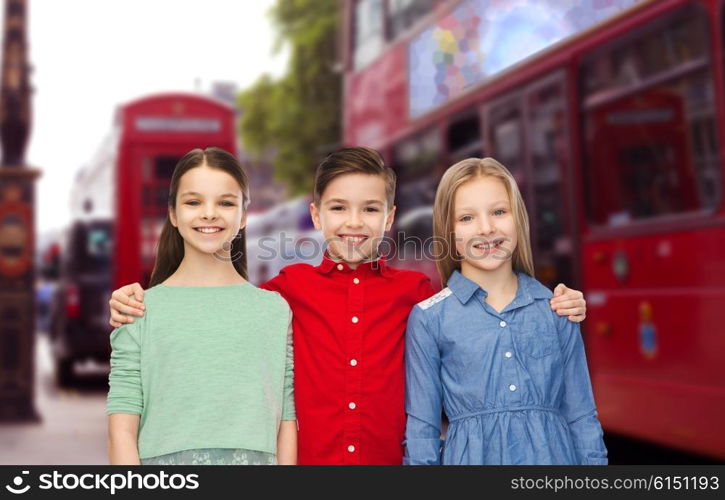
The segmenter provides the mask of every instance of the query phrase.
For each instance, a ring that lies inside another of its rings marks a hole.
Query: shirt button
[[[360,282],[361,281],[357,278],[354,278],[353,281],[354,284],[359,284]]]
[[[513,384],[512,383],[509,387],[509,390],[513,392],[514,391],[516,390],[516,386]]]
[[[349,451],[347,452],[353,453],[355,450],[355,446],[353,445],[349,445],[347,449]]]
[[[359,319],[357,316],[353,316],[351,320],[354,324],[358,323]]]
[[[350,361],[350,365],[354,367],[354,365],[355,367],[358,363],[356,359],[351,359]]]
[[[350,402],[348,406],[350,408],[348,409],[354,410],[356,408],[356,404],[354,402]]]
[[[506,353],[505,351],[505,356],[506,358],[510,358],[512,357],[512,353],[507,351]]]
[[[501,327],[505,327],[506,326],[506,322],[505,321],[501,321],[500,324]]]
[[[344,268],[345,267],[341,264],[338,264],[337,267],[338,270],[342,271]]]

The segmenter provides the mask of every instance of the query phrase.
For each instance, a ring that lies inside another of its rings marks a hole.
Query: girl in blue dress
[[[447,170],[439,185],[434,205],[434,231],[438,269],[444,290],[416,306],[409,317],[406,338],[406,407],[405,464],[607,464],[607,455],[593,397],[579,325],[555,314],[548,303],[553,293],[535,279],[527,213],[518,187],[510,172],[492,158],[463,160]],[[450,420],[445,441],[441,440],[442,409]]]

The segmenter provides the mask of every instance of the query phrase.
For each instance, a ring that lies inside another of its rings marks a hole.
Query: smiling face
[[[381,242],[385,232],[390,230],[394,219],[395,207],[389,208],[387,204],[386,184],[383,178],[378,175],[359,173],[347,173],[334,178],[326,187],[319,200],[319,206],[312,202],[310,209],[315,228],[322,231],[330,254],[334,259],[344,261],[353,268],[362,262],[376,258],[377,247]]]
[[[462,184],[455,192],[453,212],[453,227],[458,254],[463,258],[462,267],[470,266],[487,271],[497,270],[504,266],[511,270],[512,265],[511,260],[517,245],[517,232],[516,223],[507,191],[502,181],[494,177],[485,176],[475,178]]]
[[[175,207],[169,211],[171,223],[177,228],[184,241],[185,252],[194,251],[207,254],[218,253],[224,255],[229,253],[230,245],[224,243],[233,241],[240,229],[244,227],[246,219],[243,203],[243,194],[239,185],[232,176],[221,170],[203,165],[185,172],[179,182]]]

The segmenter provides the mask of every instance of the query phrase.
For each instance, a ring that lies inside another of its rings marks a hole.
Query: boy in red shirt
[[[401,465],[405,425],[404,396],[404,337],[408,315],[414,306],[435,293],[427,276],[417,272],[392,268],[377,253],[379,243],[393,224],[394,213],[395,174],[372,149],[356,147],[342,149],[330,155],[318,166],[310,211],[316,229],[321,230],[328,246],[320,265],[297,264],[288,266],[261,287],[278,292],[288,301],[293,313],[295,377],[295,400],[298,423],[298,464],[303,465],[384,464]],[[137,282],[114,291],[110,302],[112,327],[131,321],[131,315],[142,315],[143,290]],[[585,302],[581,293],[559,284],[551,303],[559,315],[568,315],[572,321],[582,321],[585,316]]]

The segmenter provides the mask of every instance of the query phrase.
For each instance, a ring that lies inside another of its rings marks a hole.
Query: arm
[[[567,316],[570,321],[578,323],[583,321],[586,317],[586,302],[581,291],[570,289],[560,282],[554,290],[554,296],[550,302],[551,308],[560,316]]]
[[[440,453],[441,447],[442,386],[440,378],[440,356],[437,343],[426,326],[422,308],[415,306],[409,318],[406,334],[405,356],[406,386],[405,392],[407,420],[404,444],[405,448],[404,465],[439,465],[441,461]]]
[[[113,331],[111,335],[111,371],[109,377],[109,390],[107,398],[109,459],[111,464],[140,464],[137,446],[138,430],[141,414],[143,410],[143,399],[140,372],[140,344],[137,325],[126,325]]]
[[[559,331],[563,341],[563,396],[560,410],[568,424],[570,432],[576,451],[579,465],[607,465],[607,452],[603,439],[603,431],[598,420],[586,358],[584,346],[578,324],[558,318]]]
[[[144,290],[139,283],[134,283],[122,287],[114,291],[109,302],[111,317],[109,321],[110,325],[116,328],[128,323],[133,323],[133,316],[143,316],[145,308],[143,301]]]
[[[283,420],[280,425],[277,440],[277,459],[278,465],[297,465],[297,424],[296,420]]]
[[[140,465],[139,455],[137,445],[138,428],[140,419],[140,415],[124,414],[110,414],[108,422],[108,449],[109,463],[112,465]]]
[[[290,312],[288,331],[287,335],[286,358],[283,401],[281,423],[278,431],[277,444],[277,461],[279,465],[297,465],[297,429],[296,412],[294,402],[294,366],[293,345],[292,322],[292,313]]]

